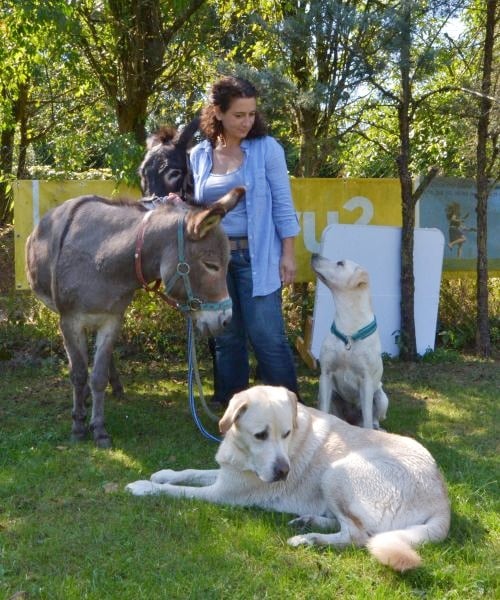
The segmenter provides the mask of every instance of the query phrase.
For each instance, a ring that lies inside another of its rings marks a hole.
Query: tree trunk
[[[114,107],[120,133],[132,133],[139,145],[144,145],[146,134],[145,127],[148,101],[165,68],[165,55],[169,44],[182,27],[185,26],[207,0],[178,0],[177,6],[179,10],[169,14],[171,19],[166,21],[161,7],[169,4],[159,0],[109,0],[107,4],[111,17],[113,41],[105,54],[100,38],[94,11],[89,9],[86,3],[74,3],[80,19],[87,25],[87,29],[77,41],[100,82],[110,104]]]
[[[11,223],[13,217],[12,194],[11,186],[13,159],[13,147],[14,141],[15,125],[3,129],[0,136],[0,146],[1,150],[0,157],[0,225]]]
[[[13,177],[13,150],[16,124],[17,102],[5,102],[5,107],[10,105],[11,109],[11,114],[6,118],[0,134],[0,225],[11,223],[13,216],[13,209],[11,184]],[[5,90],[3,90],[4,98],[7,99]]]
[[[399,345],[400,349],[400,356],[402,360],[412,361],[416,360],[417,354],[414,315],[414,298],[415,290],[413,257],[414,247],[415,205],[412,187],[412,180],[409,169],[410,161],[410,109],[412,97],[411,92],[410,69],[410,58],[411,40],[410,27],[411,7],[409,2],[405,2],[403,7],[404,15],[402,22],[400,58],[401,94],[398,110],[398,120],[400,140],[400,154],[397,160],[398,169],[401,186],[402,210],[401,270],[401,321]]]
[[[16,117],[19,124],[19,147],[16,179],[24,179],[28,177],[26,165],[27,159],[27,151],[30,141],[28,137],[28,85],[22,85],[19,89],[19,96],[17,106]]]
[[[314,177],[318,176],[318,169],[320,162],[318,155],[318,138],[316,134],[317,123],[319,119],[319,113],[315,110],[307,110],[301,109],[299,113],[300,145],[300,151],[299,160],[294,174],[298,177]]]
[[[399,345],[400,349],[400,359],[414,362],[417,356],[415,324],[414,319],[414,300],[415,290],[413,257],[414,249],[415,210],[412,192],[412,180],[409,172],[407,158],[403,151],[398,158],[398,168],[401,187],[402,211],[401,267],[401,321]]]
[[[117,102],[116,106],[116,110],[119,132],[122,134],[133,133],[135,139],[139,144],[144,145],[146,138],[146,129],[145,125],[147,116],[147,101],[149,94],[142,96],[142,99],[137,97],[133,98],[129,97],[123,102]]]
[[[477,171],[476,175],[477,197],[476,213],[477,217],[477,318],[476,351],[480,356],[487,357],[491,355],[491,346],[489,322],[488,295],[487,234],[487,210],[489,190],[489,180],[487,150],[490,116],[493,103],[490,98],[495,32],[495,24],[497,8],[497,0],[488,0],[486,10],[486,28],[483,52],[482,95],[479,102],[479,115],[477,131]]]

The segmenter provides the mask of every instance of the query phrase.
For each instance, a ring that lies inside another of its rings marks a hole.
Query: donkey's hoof
[[[97,425],[90,423],[90,429],[92,432],[95,445],[99,448],[106,449],[111,448],[112,444],[111,438],[102,424]]]
[[[77,430],[72,431],[70,439],[72,443],[77,443],[85,441],[89,438],[89,432],[88,428],[80,428]]]
[[[120,386],[116,386],[112,387],[112,395],[116,398],[121,400],[125,399],[125,391],[123,387],[124,386],[118,385]]]
[[[102,435],[94,438],[95,445],[99,448],[104,449],[108,449],[112,447],[112,440],[110,436],[108,435]]]

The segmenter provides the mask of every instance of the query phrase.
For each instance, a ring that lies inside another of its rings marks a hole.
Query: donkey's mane
[[[104,204],[111,206],[128,206],[136,208],[140,212],[146,212],[147,209],[143,205],[140,201],[128,198],[117,198],[116,200],[112,200],[108,198],[98,197],[99,201]]]
[[[147,149],[150,150],[155,146],[159,144],[166,144],[172,141],[176,137],[177,133],[176,128],[169,126],[162,126],[154,133],[147,137]]]

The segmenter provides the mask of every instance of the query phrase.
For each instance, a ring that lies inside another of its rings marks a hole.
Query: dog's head
[[[352,291],[369,288],[369,276],[367,271],[358,264],[351,260],[345,259],[334,261],[328,259],[318,254],[313,254],[311,260],[311,265],[320,280],[334,293],[340,291]]]
[[[226,436],[217,456],[218,462],[228,462],[240,469],[254,472],[263,482],[270,483],[286,479],[290,469],[289,448],[290,440],[297,425],[297,396],[284,387],[264,386],[260,385],[251,388],[233,396],[225,413],[219,423],[220,432]]]

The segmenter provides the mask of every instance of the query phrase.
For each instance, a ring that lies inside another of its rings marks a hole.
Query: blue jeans
[[[259,377],[263,384],[283,386],[297,393],[298,389],[294,362],[292,352],[286,336],[282,311],[281,288],[266,296],[252,297],[252,277],[249,253],[247,249],[232,251],[228,270],[227,281],[229,293],[232,299],[232,319],[224,334],[215,338],[215,362],[214,385],[215,389],[214,400],[226,404],[234,394],[249,387],[249,366],[248,343],[251,347],[257,360]]]

